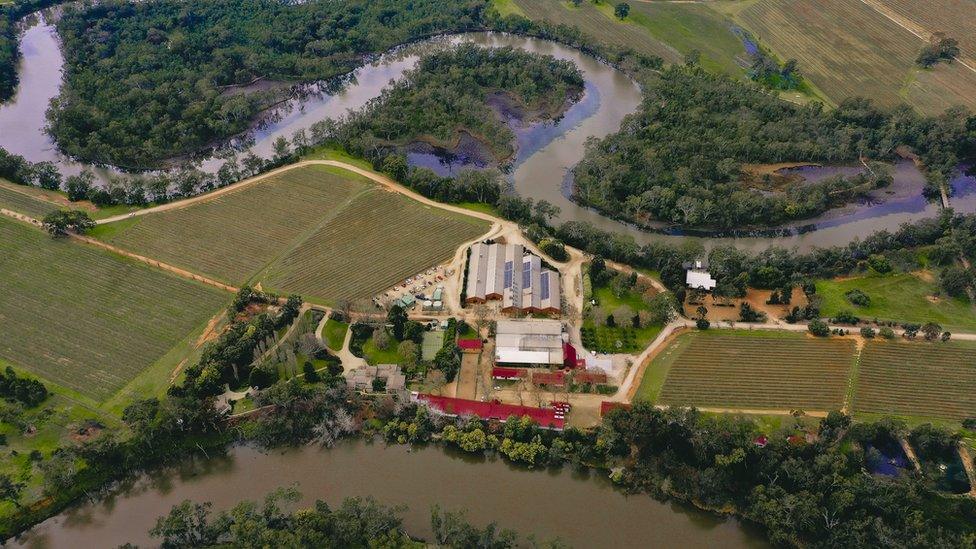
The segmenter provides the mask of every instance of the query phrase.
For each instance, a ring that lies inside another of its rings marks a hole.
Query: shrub
[[[710,328],[710,324],[709,320],[703,318],[699,318],[696,322],[696,327],[700,330],[706,330]]]
[[[853,289],[845,293],[846,299],[852,304],[859,307],[868,307],[871,303],[871,298],[860,289]]]
[[[887,257],[879,254],[873,254],[868,259],[868,264],[870,268],[880,274],[886,274],[891,272],[893,268]]]
[[[879,336],[885,339],[890,340],[895,339],[895,334],[893,330],[889,327],[882,327],[879,331]]]
[[[809,323],[808,328],[809,332],[814,335],[818,337],[828,337],[830,334],[830,330],[828,325],[823,321],[818,319],[814,319]]]
[[[863,327],[860,331],[861,336],[867,339],[872,339],[877,335],[874,329],[870,327]]]
[[[843,310],[838,313],[833,320],[833,322],[844,324],[855,325],[860,322],[860,318],[853,314],[851,311]]]

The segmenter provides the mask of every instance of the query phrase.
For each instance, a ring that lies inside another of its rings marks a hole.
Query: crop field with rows
[[[0,183],[0,208],[6,209],[33,217],[38,219],[42,218],[47,214],[58,209],[58,205],[48,201],[39,199],[13,188],[9,188],[4,184]]]
[[[976,415],[976,344],[969,342],[936,343],[888,341],[876,341],[867,344],[861,354],[853,406],[855,412],[861,412],[958,420]]]
[[[328,300],[367,298],[433,265],[451,257],[462,243],[485,233],[490,226],[484,221],[425,205],[406,197],[374,187],[359,196],[271,266],[262,278],[265,287]]]
[[[0,341],[0,357],[14,365],[99,402],[112,395],[201,326],[229,301],[230,296],[225,292],[176,277],[90,246],[67,240],[53,240],[41,230],[0,217],[0,322],[4,329]]]
[[[335,169],[319,166],[310,166],[285,172],[244,188],[178,209],[164,211],[122,221],[100,228],[95,234],[113,245],[235,285],[243,284],[293,245],[295,241],[315,231],[318,226],[344,207],[357,194],[369,186],[354,176],[337,175]]]
[[[976,106],[976,74],[958,63],[940,64],[928,71],[916,68],[915,59],[927,42],[903,28],[874,8],[860,1],[836,0],[759,0],[738,12],[734,18],[783,59],[794,58],[798,60],[800,71],[836,103],[850,97],[866,97],[884,105],[907,103],[927,113],[937,113],[952,105]]]
[[[919,34],[926,37],[939,33],[959,41],[961,59],[972,66],[976,61],[976,7],[971,0],[872,0],[868,2],[879,11],[888,15]]]
[[[800,410],[824,411],[842,408],[844,402],[849,376],[854,360],[854,341],[835,339],[815,339],[798,334],[764,332],[694,332],[681,336],[674,344],[679,350],[668,358],[669,369],[658,399],[659,404],[756,410]],[[658,366],[653,362],[648,370]]]
[[[588,2],[584,2],[577,8],[562,0],[516,0],[516,4],[527,17],[534,20],[544,20],[556,24],[563,24],[576,27],[584,33],[601,42],[618,46],[631,48],[643,54],[660,57],[667,61],[681,61],[681,56],[676,49],[656,39],[640,26],[617,21],[612,18],[612,5],[608,4],[611,16],[601,12],[600,8]]]

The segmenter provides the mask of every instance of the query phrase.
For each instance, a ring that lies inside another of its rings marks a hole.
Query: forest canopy
[[[589,146],[585,157],[575,169],[575,199],[610,215],[639,223],[657,220],[683,225],[728,228],[746,225],[771,225],[810,217],[853,199],[865,191],[887,184],[877,173],[870,178],[835,178],[816,184],[799,183],[776,192],[762,192],[743,183],[742,164],[769,164],[787,162],[855,163],[861,160],[893,160],[898,146],[908,146],[919,156],[932,178],[944,177],[954,169],[967,134],[965,113],[952,111],[936,118],[921,118],[907,107],[884,111],[865,100],[849,100],[829,112],[817,104],[796,106],[754,87],[692,67],[670,66],[646,81],[644,99],[639,111],[626,119],[619,132]]]
[[[61,147],[69,154],[89,161],[132,167],[149,167],[175,156],[200,150],[213,142],[246,129],[260,111],[276,98],[266,93],[244,93],[239,87],[259,80],[294,83],[328,79],[350,72],[365,60],[396,45],[432,35],[473,29],[480,19],[485,0],[356,0],[297,3],[272,0],[238,0],[129,2],[112,0],[66,9],[58,25],[66,58],[65,85],[49,114],[51,130]]]
[[[524,114],[523,120],[556,118],[583,93],[584,81],[579,69],[570,62],[511,48],[487,48],[465,44],[425,56],[416,67],[357,112],[339,123],[334,138],[352,153],[369,157],[379,148],[403,145],[415,140],[424,140],[440,148],[453,149],[463,131],[470,134],[489,150],[496,161],[503,163],[515,153],[514,134],[489,103],[505,103]]]

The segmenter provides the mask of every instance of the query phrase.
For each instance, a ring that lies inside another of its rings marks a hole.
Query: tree
[[[700,318],[696,320],[696,325],[697,329],[702,330],[706,330],[710,328],[710,321],[704,318]]]
[[[619,19],[625,19],[629,15],[630,9],[630,5],[625,2],[621,2],[616,4],[614,8],[614,12],[615,16]]]
[[[221,532],[209,524],[210,510],[212,506],[209,502],[205,503],[194,503],[189,500],[185,500],[181,503],[173,507],[167,515],[158,519],[155,526],[149,532],[153,538],[162,538],[162,547],[167,548],[198,547],[210,546],[215,544]]]
[[[384,351],[389,350],[392,343],[389,334],[385,328],[381,326],[374,329],[372,336],[374,346],[378,349]]]
[[[860,335],[866,339],[872,339],[876,336],[876,332],[873,328],[865,326],[860,329]]]
[[[906,339],[915,339],[921,327],[919,324],[913,323],[906,323],[902,325],[904,332],[903,334]]]
[[[0,501],[9,501],[19,509],[21,506],[19,500],[25,484],[23,483],[14,481],[10,475],[5,473],[0,475]]]
[[[942,332],[942,328],[939,324],[932,322],[926,322],[921,328],[925,341],[934,341],[940,336]]]
[[[699,320],[706,319],[708,314],[708,308],[703,305],[699,305],[696,310],[697,316],[696,318]]]
[[[648,307],[648,312],[650,313],[651,323],[656,324],[667,324],[676,318],[677,314],[678,305],[673,293],[668,292],[661,292],[644,301]]]
[[[315,368],[313,363],[309,361],[305,361],[303,368],[303,374],[304,380],[308,383],[316,383],[322,380]]]
[[[282,160],[290,154],[290,146],[288,140],[284,136],[280,136],[274,140],[272,145],[274,153],[275,160]]]
[[[39,162],[34,164],[34,175],[37,181],[38,185],[45,189],[56,191],[59,190],[62,182],[62,177],[57,168],[52,162]]]
[[[818,337],[827,337],[830,335],[830,331],[829,327],[826,323],[821,320],[817,319],[812,319],[808,325],[808,329],[810,333]]]
[[[86,169],[77,175],[69,176],[66,181],[66,188],[68,199],[73,202],[87,199],[94,183],[94,175]]]
[[[941,341],[943,342],[947,342],[949,341],[951,337],[951,333],[948,331],[944,331],[941,335]]]
[[[408,320],[408,316],[406,311],[400,304],[394,304],[389,310],[387,316],[387,322],[391,324],[393,337],[398,341],[402,341],[404,338],[405,325]]]
[[[50,235],[56,238],[66,236],[71,232],[78,234],[83,234],[96,225],[95,223],[86,212],[75,210],[60,210],[50,213],[45,216],[42,222],[43,225]]]
[[[973,283],[973,276],[971,272],[963,267],[951,265],[945,268],[941,271],[940,278],[940,283],[944,291],[949,295],[955,297],[966,297],[969,288]]]
[[[890,340],[895,338],[895,334],[893,330],[889,327],[885,326],[879,330],[879,335],[884,339]]]

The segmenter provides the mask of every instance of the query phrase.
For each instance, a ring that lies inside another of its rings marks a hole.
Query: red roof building
[[[492,372],[492,376],[494,379],[507,380],[515,380],[524,378],[526,375],[526,370],[517,368],[503,367],[493,367]]]
[[[488,402],[414,393],[414,400],[427,404],[431,410],[450,416],[474,416],[484,420],[495,420],[503,422],[512,416],[519,417],[528,416],[542,427],[557,430],[562,430],[566,424],[562,414],[551,408],[539,408],[501,403],[497,401]]]
[[[457,339],[457,346],[464,352],[474,352],[482,350],[483,343],[481,339]]]

